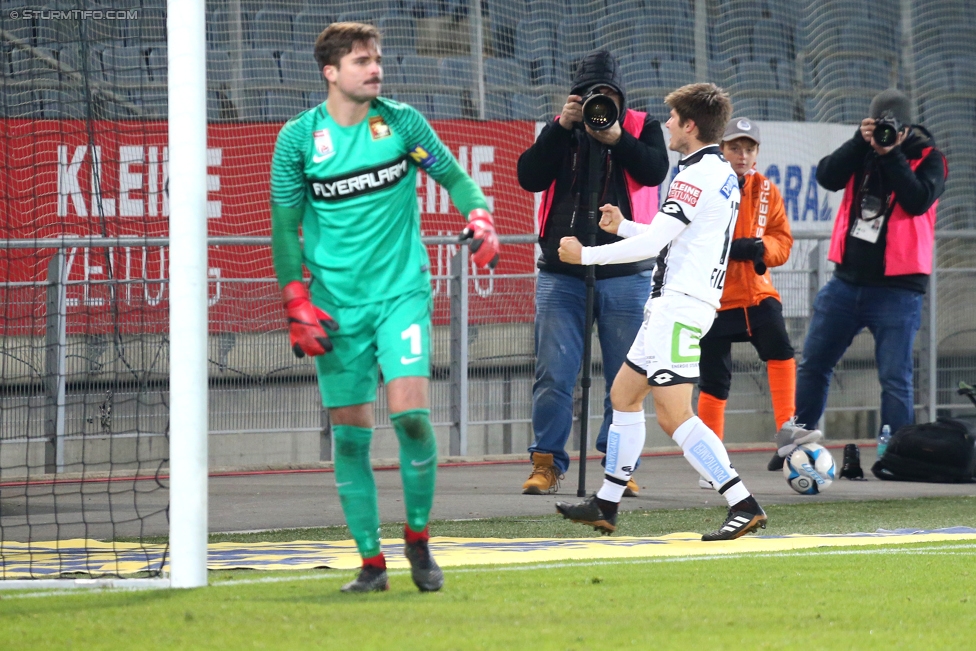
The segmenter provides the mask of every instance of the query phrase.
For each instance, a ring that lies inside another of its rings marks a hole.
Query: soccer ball
[[[798,446],[785,460],[783,468],[784,475],[790,487],[798,493],[806,495],[815,495],[828,488],[836,477],[836,469],[834,459],[827,449],[817,443],[809,443]]]

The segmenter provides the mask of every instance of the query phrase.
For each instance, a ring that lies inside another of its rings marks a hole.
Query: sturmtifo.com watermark
[[[139,9],[99,10],[92,10],[70,9],[66,10],[25,8],[20,10],[9,10],[8,17],[12,20],[31,20],[48,21],[71,20],[138,20]]]

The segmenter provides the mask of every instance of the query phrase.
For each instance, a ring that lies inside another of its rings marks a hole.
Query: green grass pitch
[[[441,593],[421,594],[413,586],[406,571],[392,571],[390,593],[348,596],[337,591],[350,572],[280,573],[233,572],[214,574],[210,588],[186,591],[78,592],[49,596],[0,592],[0,649],[398,649],[408,650],[553,649],[971,649],[976,638],[976,541],[880,547],[830,548],[722,557],[601,561],[445,569],[447,585]],[[795,519],[822,531],[862,531],[877,528],[976,525],[976,498],[951,498],[894,502],[814,504],[777,508],[781,521]],[[649,535],[643,530],[713,517],[712,510],[631,513],[624,534]],[[486,523],[440,523],[454,535],[475,535]],[[519,530],[560,527],[557,521],[522,520]],[[518,525],[493,520],[488,526],[499,530]],[[869,526],[850,526],[852,517]]]

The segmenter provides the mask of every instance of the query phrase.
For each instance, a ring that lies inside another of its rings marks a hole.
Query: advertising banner
[[[169,220],[167,124],[163,122],[109,122],[0,120],[0,150],[6,170],[0,178],[0,238],[9,239],[98,236],[165,237]],[[115,319],[114,327],[145,329],[150,322],[164,322],[168,301],[166,248],[154,245],[103,249],[67,248],[66,257],[68,293],[69,323],[91,329],[95,320]],[[269,173],[279,124],[212,125],[208,128],[208,228],[210,236],[270,236]],[[501,234],[533,233],[532,195],[519,189],[516,174],[517,157],[534,139],[532,122],[433,121],[432,125],[463,167],[484,192]],[[267,320],[254,313],[254,292],[258,285],[232,281],[274,279],[269,247],[212,246],[209,251],[210,319],[213,329],[249,327],[241,321],[279,323],[278,305],[262,308]],[[534,273],[534,253],[530,245],[508,246],[494,272],[471,270],[472,275],[484,275],[472,297],[472,312],[487,320],[531,320],[534,310],[530,302],[493,291],[492,276]],[[451,203],[447,192],[421,171],[416,180],[423,235],[457,235],[466,223]],[[44,281],[54,250],[13,249],[0,253],[0,274],[8,282]],[[430,246],[432,276],[446,276],[453,245]],[[38,306],[25,303],[5,309],[4,321],[36,320]],[[446,294],[446,280],[435,280],[435,293]],[[111,280],[125,282],[110,290]],[[265,293],[273,283],[260,285]],[[99,309],[111,303],[114,310]]]
[[[0,238],[10,239],[98,236],[165,237],[169,220],[167,126],[165,122],[1,120],[0,151],[5,165],[0,181]],[[105,327],[146,329],[150,322],[164,322],[168,300],[166,247],[135,246],[110,249],[67,248],[68,298],[69,322],[88,328],[103,320]],[[279,124],[211,124],[208,130],[207,210],[210,236],[269,236],[269,169]],[[543,123],[512,121],[450,121],[431,122],[443,141],[485,193],[501,234],[535,233],[538,198],[518,187],[516,172],[517,157],[532,143]],[[841,197],[816,185],[816,163],[854,133],[854,126],[807,123],[759,123],[762,140],[757,167],[780,187],[795,236],[829,232]],[[213,246],[209,252],[211,326],[214,330],[278,327],[278,308],[272,300],[255,312],[255,291],[273,292],[273,276],[269,247]],[[508,246],[493,273],[472,269],[478,290],[472,294],[471,314],[487,321],[524,321],[533,319],[534,303],[512,292],[498,291],[494,276],[535,272],[534,246]],[[464,221],[451,204],[447,192],[421,171],[416,181],[424,235],[457,235]],[[11,249],[0,255],[0,274],[7,282],[45,281],[52,250]],[[438,322],[446,319],[445,277],[455,245],[438,245],[429,248]],[[3,320],[37,323],[38,305],[8,303]],[[679,154],[670,151],[673,166]],[[112,281],[125,281],[111,290]],[[111,302],[113,310],[100,309]]]

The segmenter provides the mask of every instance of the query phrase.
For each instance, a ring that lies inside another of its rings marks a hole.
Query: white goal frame
[[[205,4],[199,0],[167,0],[169,188],[170,211],[169,226],[170,252],[169,268],[170,398],[169,428],[170,450],[169,540],[170,576],[157,578],[53,579],[21,579],[0,581],[0,589],[121,588],[136,589],[159,588],[189,588],[207,586],[208,482],[208,381],[207,348],[208,324],[207,282],[207,140]]]

